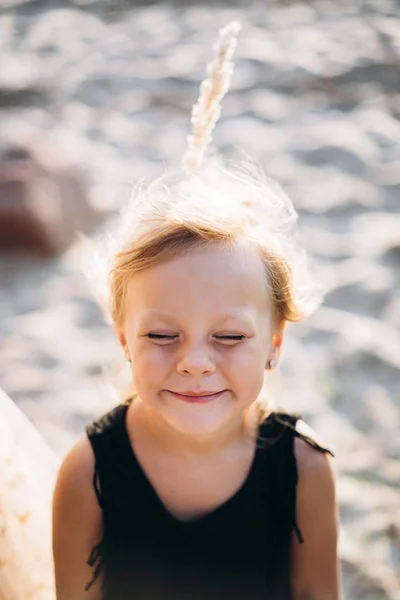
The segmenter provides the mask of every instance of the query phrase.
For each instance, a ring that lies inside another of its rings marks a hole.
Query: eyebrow
[[[249,311],[237,310],[239,311],[234,311],[230,313],[225,314],[219,321],[222,323],[232,320],[241,320],[245,321],[249,320]]]
[[[248,310],[239,309],[241,310],[234,310],[223,315],[217,320],[221,324],[231,320],[241,320],[246,322],[250,320],[250,315]],[[159,318],[171,321],[175,321],[178,319],[174,315],[167,313],[154,309],[148,309],[143,314],[139,316],[144,319],[149,318]]]

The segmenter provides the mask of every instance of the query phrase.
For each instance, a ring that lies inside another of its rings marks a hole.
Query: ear
[[[286,322],[282,321],[274,333],[272,337],[272,347],[267,358],[265,368],[270,369],[277,365],[280,355],[282,345],[283,341],[283,332]]]
[[[283,341],[283,337],[282,333],[276,333],[273,335],[272,346],[272,351],[274,355],[273,358],[277,361],[278,361],[280,354]]]
[[[130,361],[130,357],[128,349],[126,336],[123,329],[120,327],[115,325],[114,328],[115,331],[120,344],[128,361]]]

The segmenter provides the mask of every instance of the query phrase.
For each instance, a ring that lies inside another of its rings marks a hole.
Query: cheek
[[[229,366],[229,372],[227,375],[230,382],[242,407],[247,406],[254,402],[261,392],[264,382],[264,368],[265,364],[259,352],[247,351],[235,356]]]
[[[229,379],[234,382],[237,388],[244,388],[253,392],[263,385],[264,377],[264,372],[266,357],[266,353],[262,352],[257,342],[242,347],[235,348],[235,351],[225,358],[225,366],[229,371]]]
[[[246,345],[238,346],[229,358],[235,368],[240,369],[241,373],[240,373],[243,377],[244,372],[251,372],[253,373],[261,369],[263,372],[267,354],[262,347],[259,340],[254,339],[249,341]]]
[[[159,373],[161,368],[168,363],[168,355],[165,351],[165,348],[154,345],[147,344],[145,345],[138,345],[133,353],[133,366],[136,377],[151,375],[152,379]]]

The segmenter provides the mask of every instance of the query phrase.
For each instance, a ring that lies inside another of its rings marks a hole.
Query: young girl
[[[340,594],[337,548],[338,524],[333,475],[328,451],[316,443],[314,433],[295,415],[270,410],[263,375],[278,364],[286,321],[299,321],[316,307],[321,297],[308,275],[305,256],[296,239],[296,212],[279,187],[252,165],[233,166],[216,159],[203,163],[204,153],[219,112],[219,101],[227,88],[238,25],[234,23],[222,30],[214,62],[208,67],[209,79],[202,84],[199,102],[192,113],[193,131],[183,163],[183,176],[170,182],[168,177],[137,191],[128,209],[122,213],[122,229],[116,237],[109,277],[109,314],[131,370],[134,394],[90,426],[65,459],[58,475],[53,504],[53,541],[57,600],[163,600],[192,599],[339,600]]]

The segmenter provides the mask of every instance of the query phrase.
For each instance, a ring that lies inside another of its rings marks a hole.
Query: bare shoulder
[[[93,547],[100,541],[102,534],[102,514],[93,485],[95,460],[91,445],[86,435],[76,442],[64,459],[59,470],[53,497],[53,552],[56,578],[57,600],[61,600],[73,597],[77,599],[84,598],[88,600],[97,599],[99,592],[94,587],[90,593],[84,591],[84,587],[90,580],[92,576],[92,568],[86,563]]]
[[[66,505],[66,498],[70,501],[73,499],[79,500],[82,508],[89,506],[98,515],[101,511],[97,499],[93,485],[93,480],[95,465],[95,457],[90,443],[86,435],[82,435],[70,450],[62,462],[58,472],[53,501],[53,508],[57,508],[58,504]]]
[[[296,520],[303,538],[303,543],[299,543],[297,536],[293,533],[292,548],[292,586],[295,598],[323,598],[327,600],[338,600],[341,596],[340,588],[341,584],[337,547],[339,521],[336,501],[335,478],[332,459],[329,454],[315,448],[306,443],[303,439],[296,437],[294,450],[297,464],[298,480],[296,499]],[[296,426],[297,431],[315,442],[320,446],[325,447],[324,443],[308,425],[301,421]]]
[[[331,457],[328,453],[314,448],[300,437],[296,437],[294,443],[294,449],[299,475],[299,483],[306,478],[309,483],[321,477],[327,481],[334,479],[334,472]],[[303,420],[299,420],[296,425],[296,430],[302,435],[317,443],[322,448],[327,448],[324,440],[308,425]]]
[[[68,478],[73,471],[75,480],[77,476],[83,477],[84,482],[87,475],[94,471],[95,460],[94,453],[87,435],[82,435],[71,448],[63,460],[57,477],[64,479],[66,477]]]

